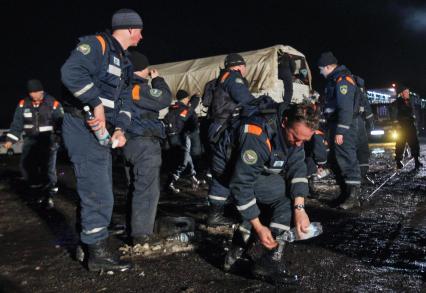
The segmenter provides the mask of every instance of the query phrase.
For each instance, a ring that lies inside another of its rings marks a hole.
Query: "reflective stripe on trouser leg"
[[[338,164],[341,171],[342,176],[346,184],[356,185],[360,185],[360,170],[357,158],[356,150],[357,148],[357,128],[355,127],[348,130],[344,136],[343,144],[341,145],[334,144],[336,160]]]
[[[107,228],[110,223],[113,205],[112,178],[112,162],[110,150],[109,148],[101,146],[93,134],[87,129],[84,121],[65,113],[63,123],[63,133],[64,141],[71,159],[74,165],[74,169],[77,181],[77,189],[81,202],[81,219],[82,231],[80,235],[82,243],[93,244],[108,237],[108,232]]]
[[[230,192],[228,188],[220,183],[218,179],[214,176],[213,175],[212,181],[209,188],[208,198],[211,205],[221,205],[219,206],[225,205],[226,201],[228,198],[230,194]]]

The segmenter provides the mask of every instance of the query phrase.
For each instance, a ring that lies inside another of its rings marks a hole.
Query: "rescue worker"
[[[88,248],[88,267],[90,271],[107,270],[124,270],[132,267],[129,263],[122,261],[111,250],[108,246],[108,227],[110,223],[113,205],[111,146],[101,145],[94,134],[108,132],[112,134],[111,141],[117,147],[122,147],[126,144],[125,132],[130,124],[132,103],[131,96],[132,77],[133,73],[127,50],[130,46],[136,46],[142,38],[141,34],[143,25],[141,17],[135,11],[128,9],[120,9],[112,17],[112,34],[107,32],[80,38],[80,42],[61,68],[62,80],[69,93],[63,97],[63,102],[65,113],[63,125],[63,138],[75,171],[77,180],[77,190],[80,198],[81,208],[81,220],[82,230],[80,234],[81,240]],[[96,119],[88,120],[82,110],[85,105],[90,106]]]
[[[250,93],[247,80],[243,77],[246,75],[246,63],[241,55],[233,53],[226,56],[224,63],[225,68],[221,71],[217,80],[213,97],[210,102],[208,116],[211,121],[209,128],[209,140],[211,143],[211,164],[212,180],[209,188],[208,197],[210,205],[210,209],[207,221],[208,226],[228,225],[234,223],[224,215],[225,205],[230,193],[228,185],[230,176],[230,168],[226,168],[227,157],[230,151],[217,143],[221,136],[226,136],[227,143],[227,147],[232,148],[232,140],[235,130],[240,126],[240,118],[243,116],[249,116],[254,107],[249,104],[255,100],[254,96]]]
[[[371,106],[369,102],[365,87],[365,83],[363,79],[354,75],[359,90],[361,91],[360,100],[360,105],[359,110],[360,116],[358,120],[358,137],[357,156],[359,164],[360,169],[361,181],[363,185],[374,185],[374,181],[367,175],[369,169],[370,149],[369,151],[367,129],[370,131],[374,129],[374,124],[373,120],[374,116],[372,112]]]
[[[417,130],[415,124],[415,116],[414,109],[410,95],[410,91],[408,87],[400,85],[397,90],[398,97],[396,101],[396,119],[394,122],[399,130],[398,134],[398,138],[396,142],[395,153],[395,157],[397,169],[401,169],[403,166],[402,162],[405,146],[408,142],[410,148],[412,157],[414,158],[416,171],[417,170],[424,165],[419,161],[420,150],[419,143],[417,134]]]
[[[178,146],[181,152],[180,161],[175,171],[172,171],[171,180],[168,186],[175,193],[179,193],[180,191],[176,184],[188,167],[193,190],[197,188],[201,182],[196,176],[197,174],[194,162],[201,154],[201,145],[199,128],[198,117],[195,111],[196,108],[199,104],[201,98],[197,95],[190,96],[185,90],[178,90],[176,94],[177,102],[170,106],[167,116],[169,122],[172,121],[176,124],[174,134],[179,141]]]
[[[230,183],[230,189],[237,208],[243,220],[238,229],[234,234],[232,247],[225,259],[225,269],[230,269],[241,256],[248,247],[251,231],[254,230],[256,240],[249,253],[253,262],[252,269],[254,276],[273,282],[281,282],[286,283],[296,281],[296,276],[290,275],[281,261],[282,251],[282,245],[279,250],[276,238],[290,229],[292,217],[298,233],[306,233],[310,222],[304,207],[304,198],[309,194],[306,174],[307,170],[304,162],[305,156],[303,143],[310,140],[318,124],[318,116],[312,106],[302,105],[291,105],[285,112],[272,115],[255,115],[243,121],[239,134],[238,145],[238,154]],[[259,203],[272,212],[266,214],[259,208]],[[265,215],[269,215],[265,221]]]
[[[32,79],[27,82],[27,87],[28,97],[20,100],[15,112],[13,121],[10,127],[10,131],[7,135],[7,139],[4,147],[8,149],[12,147],[12,144],[18,142],[23,131],[24,135],[24,142],[20,165],[23,176],[30,188],[42,187],[46,194],[39,198],[38,202],[51,209],[54,205],[52,197],[58,190],[57,185],[56,162],[57,151],[59,147],[56,137],[56,132],[60,129],[63,117],[63,110],[61,104],[51,96],[44,91],[42,83],[36,79]]]
[[[359,102],[356,93],[357,88],[355,80],[349,70],[343,65],[338,65],[338,61],[332,52],[325,52],[320,57],[318,63],[320,72],[326,79],[324,114],[327,121],[328,141],[330,148],[330,162],[333,166],[339,184],[341,188],[341,195],[337,200],[341,209],[348,209],[361,206],[359,201],[361,180],[359,166],[356,154],[358,142],[357,139],[358,134]]]
[[[155,219],[160,192],[160,183],[161,149],[160,140],[165,139],[166,135],[164,125],[159,119],[159,111],[169,106],[171,102],[171,92],[169,87],[165,81],[159,74],[157,70],[148,68],[149,64],[148,59],[143,55],[136,51],[131,53],[130,58],[134,70],[132,96],[132,119],[131,124],[128,128],[126,134],[127,142],[123,150],[124,156],[132,168],[131,185],[131,234],[133,241],[133,245],[147,243],[153,232]],[[148,82],[150,76],[151,78],[151,87]]]
[[[292,59],[290,55],[286,53],[283,54],[283,55],[279,57],[278,62],[278,78],[282,80],[283,81],[284,89],[283,104],[284,102],[284,104],[286,108],[291,102],[293,94],[293,77],[296,70],[296,65],[294,59]]]
[[[319,179],[324,177],[329,174],[329,170],[327,168],[327,160],[328,152],[323,132],[316,130],[311,139],[304,144],[305,157],[305,161],[307,168],[307,176],[309,185],[309,189],[310,197],[314,198],[316,195],[314,187],[314,182],[315,178]]]

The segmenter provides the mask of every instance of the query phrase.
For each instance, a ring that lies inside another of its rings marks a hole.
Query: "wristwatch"
[[[123,129],[119,127],[116,127],[114,131],[120,130],[118,131],[120,131],[124,134],[125,133]]]
[[[295,210],[304,210],[305,209],[305,205],[303,204],[295,204],[294,207]]]

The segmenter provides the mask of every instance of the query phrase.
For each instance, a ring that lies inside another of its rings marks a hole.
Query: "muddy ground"
[[[291,271],[301,276],[300,284],[294,288],[276,287],[267,283],[251,279],[246,268],[237,274],[225,273],[222,269],[223,259],[230,241],[231,229],[205,229],[203,224],[206,216],[206,187],[194,192],[185,181],[180,186],[183,191],[179,196],[162,190],[158,215],[194,216],[197,224],[197,239],[189,246],[181,245],[176,249],[165,250],[161,247],[151,254],[134,255],[132,259],[137,267],[132,271],[112,274],[107,272],[99,273],[88,272],[74,257],[78,239],[76,218],[78,202],[71,166],[64,158],[59,159],[58,168],[60,190],[55,200],[55,208],[46,211],[35,202],[36,195],[27,190],[19,178],[18,165],[19,157],[0,157],[0,292],[420,292],[426,288],[426,168],[413,172],[414,165],[412,161],[371,197],[366,197],[394,173],[393,144],[371,145],[372,161],[370,176],[376,181],[375,185],[363,189],[364,204],[362,208],[350,211],[340,211],[331,207],[331,203],[338,193],[334,180],[328,179],[318,182],[316,189],[320,198],[307,200],[307,210],[311,220],[322,222],[325,232],[316,238],[291,244],[286,249],[285,261]],[[123,172],[119,168],[115,170],[116,177],[115,192],[117,196],[113,222],[118,225],[125,222],[125,198],[126,190]],[[123,235],[112,236],[112,246],[124,248],[127,240]],[[422,159],[426,162],[426,146],[423,140],[422,149]],[[167,177],[167,170],[163,171],[163,179]]]

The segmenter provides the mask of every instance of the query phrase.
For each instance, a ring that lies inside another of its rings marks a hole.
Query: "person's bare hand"
[[[121,130],[115,130],[113,134],[111,139],[114,144],[114,141],[118,141],[118,143],[114,146],[117,147],[123,147],[126,143],[126,138],[124,134]]]
[[[91,127],[93,131],[97,131],[100,130],[102,135],[105,131],[106,124],[105,119],[104,107],[103,104],[100,104],[94,108],[94,113],[95,119],[91,120],[86,120],[87,124]]]
[[[344,135],[336,135],[335,138],[335,143],[339,145],[342,145],[344,141],[343,136]]]
[[[150,69],[150,74],[151,78],[155,78],[159,76],[159,74],[157,70],[155,69]]]

